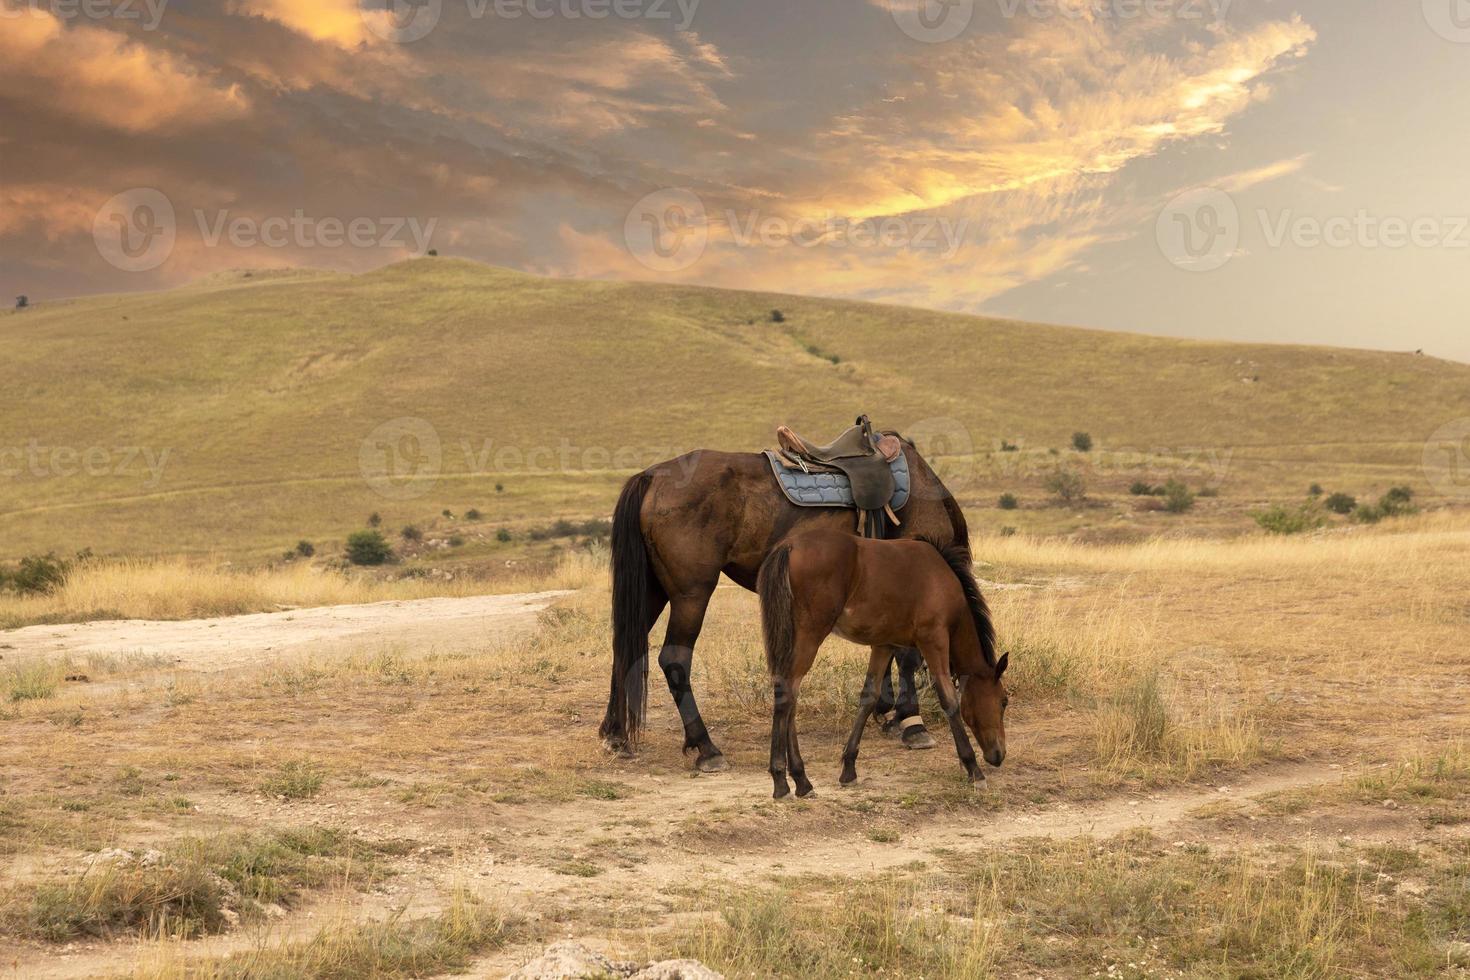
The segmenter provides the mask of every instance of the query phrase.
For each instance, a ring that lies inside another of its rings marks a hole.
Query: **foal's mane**
[[[975,626],[986,665],[993,668],[997,665],[996,650],[996,636],[988,605],[973,574],[971,555],[968,548],[959,544],[942,545],[929,537],[921,539],[936,549],[945,560],[960,584]]]

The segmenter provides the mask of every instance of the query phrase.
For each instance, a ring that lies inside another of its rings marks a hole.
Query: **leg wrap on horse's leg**
[[[929,749],[935,746],[935,741],[925,726],[919,708],[917,692],[916,671],[923,663],[922,657],[915,648],[902,648],[895,658],[898,664],[899,678],[898,694],[889,729],[897,733],[905,746],[911,749]]]

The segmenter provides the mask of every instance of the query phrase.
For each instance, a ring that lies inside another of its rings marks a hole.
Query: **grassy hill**
[[[979,525],[1056,531],[1164,521],[1163,515],[1133,514],[1124,487],[1174,471],[1222,490],[1200,513],[1230,524],[1256,501],[1300,497],[1310,481],[1368,496],[1400,482],[1433,499],[1419,465],[1425,438],[1443,422],[1470,415],[1470,366],[1409,355],[1305,347],[1208,343],[1045,326],[876,305],[687,287],[546,279],[455,260],[425,258],[357,277],[313,272],[232,274],[168,292],[83,299],[0,316],[0,557],[91,546],[102,553],[202,553],[246,557],[280,552],[300,538],[338,540],[376,510],[390,527],[476,508],[489,528],[605,513],[626,474],[687,448],[765,448],[778,422],[824,438],[866,410],[878,424],[911,433],[932,452]],[[1058,464],[1081,467],[1100,506],[1076,511],[1044,506],[1043,476]],[[1078,429],[1091,433],[1096,448],[1084,456],[1067,448]],[[1001,489],[1021,495],[1021,511],[993,510]]]

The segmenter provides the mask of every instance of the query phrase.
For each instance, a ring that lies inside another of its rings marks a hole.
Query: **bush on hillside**
[[[1078,431],[1073,434],[1072,439],[1072,445],[1075,450],[1085,453],[1091,451],[1093,447],[1093,440],[1089,433]]]
[[[75,559],[58,558],[54,553],[22,558],[17,568],[11,572],[0,568],[0,588],[7,588],[24,595],[40,595],[53,593],[64,584],[71,569],[77,562],[89,556],[88,552],[78,553]]]
[[[1018,508],[1019,504],[1018,498],[1014,494],[1008,493],[1004,493],[999,497],[998,506],[1003,510],[1014,510]]]
[[[1312,483],[1308,490],[1308,496],[1312,498],[1320,498],[1324,492],[1323,487],[1318,483]]]
[[[465,514],[465,519],[471,521],[479,521],[482,517],[481,512],[475,508],[469,508]]]
[[[1085,482],[1081,473],[1074,469],[1059,466],[1045,481],[1045,489],[1056,496],[1062,503],[1070,505],[1079,502],[1085,498]]]
[[[380,527],[382,523],[382,519],[380,514],[374,511],[369,517],[367,522],[370,527],[375,528]]]
[[[1342,515],[1352,513],[1357,506],[1356,498],[1343,492],[1335,492],[1326,498],[1323,505],[1331,512]]]
[[[512,539],[512,534],[507,528],[502,528],[497,531],[496,536],[497,541],[504,543],[509,543]]]
[[[1154,487],[1150,484],[1144,481],[1134,481],[1129,488],[1129,494],[1136,496],[1146,496],[1153,495],[1154,491]]]
[[[1182,513],[1191,509],[1195,503],[1195,496],[1183,482],[1171,478],[1164,486],[1164,491],[1165,508],[1172,513]]]
[[[410,524],[405,526],[401,531],[401,535],[406,541],[415,542],[422,540],[423,536],[422,530],[415,525]]]
[[[391,560],[394,556],[393,550],[381,533],[375,530],[364,530],[349,535],[346,546],[346,558],[354,565],[370,566],[381,565]]]
[[[1258,525],[1270,534],[1287,535],[1301,533],[1319,528],[1326,522],[1317,508],[1310,505],[1302,505],[1294,508],[1283,505],[1275,505],[1265,511],[1253,513],[1252,516]]]

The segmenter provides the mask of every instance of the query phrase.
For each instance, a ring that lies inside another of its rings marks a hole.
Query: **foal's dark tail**
[[[652,479],[646,472],[627,480],[615,509],[611,538],[613,655],[609,701],[599,734],[615,749],[630,749],[635,746],[642,726],[646,703],[648,634],[653,625],[650,595],[657,584],[654,580],[641,524],[641,509]]]
[[[992,667],[996,666],[996,634],[989,609],[973,573],[972,557],[968,548],[958,544],[942,545],[925,538],[940,552],[961,584],[965,599],[973,618],[986,664]]]
[[[788,676],[794,661],[794,641],[793,596],[789,579],[790,545],[782,545],[773,550],[760,567],[757,580],[757,589],[761,610],[762,625],[768,668],[773,676]]]

